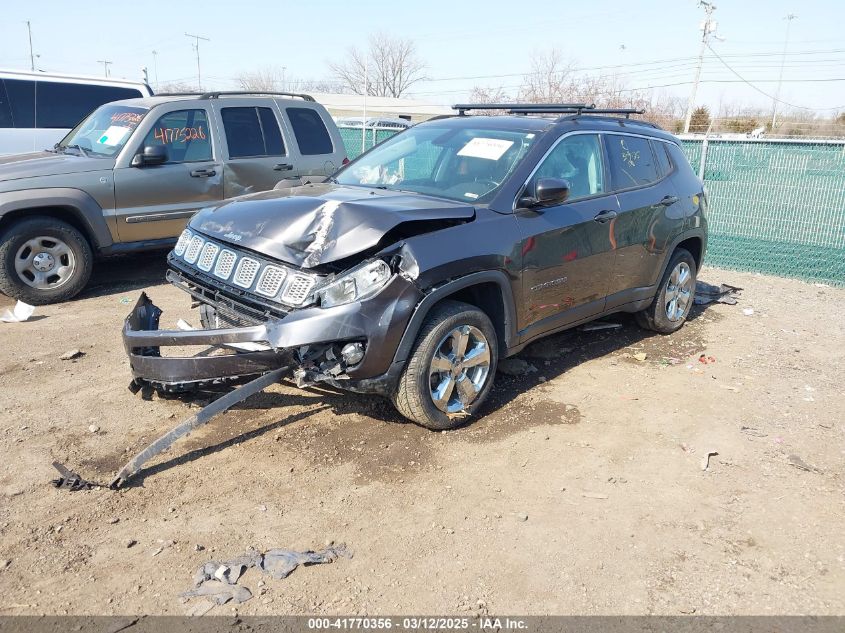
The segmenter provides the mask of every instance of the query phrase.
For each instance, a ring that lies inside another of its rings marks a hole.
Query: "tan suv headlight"
[[[316,293],[322,307],[331,307],[365,299],[373,295],[386,285],[392,274],[389,265],[382,260],[376,260],[362,265],[349,271],[321,289]]]

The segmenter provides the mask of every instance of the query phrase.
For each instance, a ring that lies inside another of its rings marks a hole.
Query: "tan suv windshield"
[[[68,149],[76,150],[85,155],[95,157],[113,157],[121,150],[148,111],[145,107],[106,104],[97,109],[72,130],[55,148],[61,151]]]

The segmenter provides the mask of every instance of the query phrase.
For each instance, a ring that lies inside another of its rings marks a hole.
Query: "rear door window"
[[[36,128],[72,128],[96,108],[111,101],[141,97],[141,92],[137,89],[109,86],[39,81],[36,86]]]
[[[35,128],[35,82],[27,80],[5,79],[4,82],[6,89],[6,93],[9,100],[12,120],[15,128]]]
[[[307,155],[330,154],[334,151],[330,135],[318,112],[309,108],[293,108],[287,108],[287,112],[301,155]]]
[[[659,179],[657,168],[649,140],[645,138],[612,134],[605,135],[612,185],[615,190],[627,189],[651,184]]]
[[[144,142],[144,146],[163,145],[168,149],[168,163],[208,161],[212,159],[212,147],[207,115],[204,109],[190,109],[170,112],[161,116],[147,135]]]
[[[229,158],[236,158],[270,156],[283,156],[285,152],[284,144],[278,122],[272,109],[264,107],[228,107],[221,110],[221,117],[225,131],[229,154]]]

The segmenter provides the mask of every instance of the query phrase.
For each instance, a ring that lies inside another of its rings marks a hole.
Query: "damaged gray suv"
[[[406,418],[432,429],[454,428],[479,411],[493,384],[498,359],[516,354],[533,340],[611,313],[632,312],[643,326],[663,334],[678,330],[688,316],[707,241],[706,200],[701,184],[673,136],[648,123],[627,118],[634,111],[600,110],[582,104],[530,105],[458,105],[459,114],[422,123],[376,146],[323,183],[294,186],[284,182],[275,190],[234,199],[194,215],[169,257],[168,280],[193,297],[204,330],[158,331],[160,311],[144,294],[127,320],[123,335],[136,385],[176,391],[242,382],[289,366],[299,386],[319,383],[388,397]],[[187,358],[161,355],[161,346],[210,345],[216,351]],[[506,110],[511,116],[470,116],[475,108]]]

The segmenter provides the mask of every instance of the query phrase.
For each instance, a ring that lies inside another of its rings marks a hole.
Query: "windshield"
[[[123,147],[129,139],[132,133],[149,110],[143,107],[112,104],[107,104],[98,108],[73,129],[55,148],[57,151],[75,150],[87,156],[104,158],[115,156]]]
[[[523,157],[535,139],[535,134],[522,131],[444,127],[431,124],[412,128],[387,140],[359,158],[337,174],[334,179],[339,184],[364,186],[421,193],[461,201],[484,203],[488,201]]]

